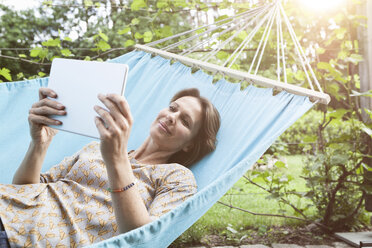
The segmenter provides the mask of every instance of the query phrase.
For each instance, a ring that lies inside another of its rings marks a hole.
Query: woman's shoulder
[[[193,172],[188,168],[180,164],[176,163],[170,163],[168,164],[160,164],[156,166],[158,171],[162,172],[164,173],[161,173],[162,180],[169,182],[179,182],[184,181],[182,182],[187,182],[190,184],[195,184],[196,186],[196,181]]]

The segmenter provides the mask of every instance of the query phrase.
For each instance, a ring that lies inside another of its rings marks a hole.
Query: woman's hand
[[[56,101],[52,100],[46,97],[57,98],[57,94],[52,90],[48,88],[39,88],[39,101],[33,104],[31,109],[29,111],[28,122],[29,120],[30,132],[33,144],[49,144],[54,136],[58,131],[46,125],[61,125],[62,123],[56,120],[49,117],[51,115],[66,115],[65,107],[61,104]]]
[[[101,154],[107,166],[115,166],[125,164],[126,160],[128,160],[127,151],[127,145],[133,121],[129,106],[124,97],[116,94],[101,95],[101,93],[98,97],[103,103],[107,107],[108,111],[98,106],[93,106],[98,115],[100,116],[95,118],[95,123],[99,132],[101,141]]]

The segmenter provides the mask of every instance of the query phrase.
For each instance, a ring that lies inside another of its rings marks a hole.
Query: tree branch
[[[292,204],[287,200],[282,197],[280,197],[280,200],[284,201],[283,202],[291,207],[292,207],[293,210],[300,214],[306,219],[307,219],[307,218],[303,212]],[[244,175],[243,177],[247,180],[252,184],[266,191],[271,194],[272,192],[269,190],[255,183],[246,176]]]
[[[276,217],[285,218],[289,219],[293,219],[303,221],[308,223],[312,223],[328,231],[330,231],[330,229],[326,226],[320,223],[311,221],[312,220],[307,219],[303,219],[298,217],[282,215],[270,214],[258,213],[252,212],[248,210],[233,206],[234,205],[229,205],[220,201],[217,201],[217,204],[218,203],[225,206],[242,211],[250,214],[259,216]]]
[[[256,213],[237,207],[224,203],[220,201],[217,201],[217,203],[221,204],[228,207],[235,209],[252,214],[253,215],[263,216],[276,217],[286,218],[298,220],[308,222],[312,222],[307,219],[304,219],[296,217],[283,215],[272,214]]]
[[[25,62],[38,65],[46,66],[50,66],[52,64],[50,63],[43,63],[37,62],[30,60],[17,57],[8,56],[4,55],[0,55],[1,58],[11,59],[15,60],[19,60]]]

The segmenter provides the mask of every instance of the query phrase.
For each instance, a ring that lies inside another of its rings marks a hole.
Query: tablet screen
[[[94,119],[97,114],[94,110],[94,105],[98,105],[106,109],[102,102],[97,97],[98,93],[105,94],[114,93],[124,95],[127,76],[129,67],[125,64],[121,64],[105,62],[89,61],[85,61],[69,59],[55,58],[52,63],[48,87],[55,91],[58,96],[55,100],[63,104],[66,108],[67,115],[63,116],[50,116],[54,119],[59,120],[64,124],[57,126],[50,126],[57,129],[99,139],[99,133],[95,124]]]

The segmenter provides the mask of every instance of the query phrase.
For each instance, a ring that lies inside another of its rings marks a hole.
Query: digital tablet
[[[60,121],[64,124],[58,126],[49,125],[56,129],[99,139],[99,133],[96,127],[94,119],[98,115],[93,108],[95,104],[107,109],[97,97],[99,93],[104,94],[112,93],[119,94],[123,96],[125,88],[128,71],[128,65],[115,63],[91,61],[86,61],[70,59],[55,58],[52,62],[48,86],[50,88],[56,92],[58,97],[56,99],[50,98],[59,102],[64,105],[67,113],[65,116],[60,116],[54,115],[50,117]]]

